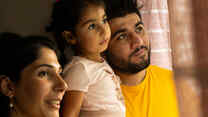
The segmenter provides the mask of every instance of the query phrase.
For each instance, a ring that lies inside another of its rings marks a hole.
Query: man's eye
[[[90,30],[95,29],[96,24],[95,26],[95,24],[90,24],[88,28]]]
[[[121,40],[126,39],[127,38],[127,34],[122,34],[116,39]]]
[[[137,27],[135,31],[138,33],[143,32],[143,27],[139,26],[140,27]]]
[[[40,72],[39,72],[38,76],[41,77],[46,77],[50,74],[46,71],[42,71]]]

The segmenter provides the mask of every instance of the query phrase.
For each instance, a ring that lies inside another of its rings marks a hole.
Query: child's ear
[[[66,40],[69,44],[74,45],[78,42],[77,41],[75,37],[74,36],[71,31],[65,31],[61,33],[63,34],[62,35]]]
[[[6,96],[10,97],[11,98],[14,96],[15,92],[15,88],[14,84],[8,77],[4,75],[0,75],[0,92]]]

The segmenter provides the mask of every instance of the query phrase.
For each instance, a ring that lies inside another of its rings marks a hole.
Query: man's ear
[[[65,31],[61,33],[63,34],[62,35],[66,40],[69,44],[74,45],[78,42],[77,41],[75,37],[74,36],[71,31]]]
[[[0,75],[0,92],[6,96],[9,96],[7,97],[12,98],[14,96],[15,90],[14,91],[15,88],[14,83],[9,79],[10,78],[4,75]]]

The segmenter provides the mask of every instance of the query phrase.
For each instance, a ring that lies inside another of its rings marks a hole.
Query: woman
[[[0,60],[0,98],[1,104],[0,106],[1,110],[0,116],[7,117],[59,117],[60,103],[67,88],[67,85],[64,81],[61,76],[62,71],[61,66],[58,61],[60,57],[54,43],[46,37],[36,36],[21,37],[18,35],[10,33],[0,33],[0,51],[1,55]]]

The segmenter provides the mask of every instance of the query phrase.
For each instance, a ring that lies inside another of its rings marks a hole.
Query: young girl
[[[119,80],[116,76],[113,71],[100,54],[107,49],[111,34],[110,28],[105,14],[104,3],[102,0],[59,0],[54,6],[52,17],[52,21],[51,25],[48,29],[54,31],[58,43],[63,50],[67,48],[66,43],[72,45],[72,49],[74,49],[76,56],[72,57],[72,61],[65,66],[63,75],[65,79],[69,85],[69,90],[66,94],[63,101],[63,106],[62,110],[63,117],[124,117],[125,115],[125,108],[123,102],[122,93],[121,95]]]

